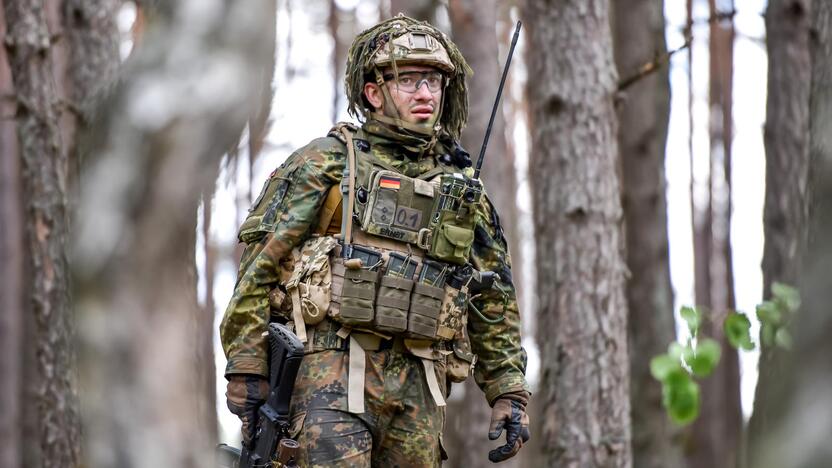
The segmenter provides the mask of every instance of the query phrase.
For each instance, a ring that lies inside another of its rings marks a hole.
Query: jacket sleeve
[[[529,391],[525,376],[527,356],[521,345],[519,309],[511,272],[511,262],[507,244],[496,211],[487,198],[483,196],[483,201],[479,210],[471,259],[473,266],[480,271],[490,270],[498,273],[501,279],[498,283],[499,289],[494,288],[484,291],[471,301],[486,318],[495,319],[502,316],[503,320],[498,323],[486,323],[477,314],[469,311],[468,318],[468,330],[471,342],[472,350],[478,357],[474,372],[474,378],[485,394],[490,405],[501,395],[522,390]]]
[[[315,226],[320,208],[330,188],[340,180],[340,174],[343,169],[343,158],[336,144],[316,140],[292,155],[271,177],[271,182],[286,184],[275,191],[270,200],[257,200],[254,209],[258,203],[269,203],[261,226],[265,225],[266,234],[258,243],[249,245],[243,257],[235,289],[220,326],[221,343],[228,359],[225,374],[256,374],[264,376],[268,375],[266,334],[270,313],[268,295],[278,282],[280,261],[289,255],[294,247],[304,241]]]

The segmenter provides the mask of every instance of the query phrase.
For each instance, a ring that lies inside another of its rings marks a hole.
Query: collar
[[[370,113],[370,118],[363,124],[362,128],[374,145],[378,144],[393,147],[397,147],[401,149],[405,156],[412,160],[417,160],[432,154],[437,142],[436,136],[414,133],[398,127],[395,123],[389,122],[387,117],[376,113]]]

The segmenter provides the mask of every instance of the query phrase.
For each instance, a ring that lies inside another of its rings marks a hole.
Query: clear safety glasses
[[[437,71],[417,72],[419,71],[411,71],[407,72],[400,72],[397,80],[393,74],[385,74],[383,77],[385,81],[391,81],[395,83],[399,91],[410,93],[415,93],[423,84],[427,84],[429,91],[433,93],[439,92],[442,88],[444,79],[442,74]]]

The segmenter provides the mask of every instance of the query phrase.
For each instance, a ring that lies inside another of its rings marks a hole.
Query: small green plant
[[[792,339],[788,329],[790,323],[800,306],[800,298],[798,290],[793,287],[781,283],[775,282],[771,286],[772,299],[759,304],[756,309],[757,316],[761,323],[761,335],[762,345],[766,347],[777,346],[784,349],[792,349]]]
[[[687,324],[690,335],[685,345],[673,341],[669,346],[667,353],[654,357],[650,362],[651,375],[662,383],[663,404],[672,420],[679,424],[687,424],[695,420],[699,413],[700,403],[700,388],[694,377],[703,378],[711,374],[719,362],[721,355],[721,346],[714,340],[709,338],[699,339],[698,334],[702,321],[701,313],[694,307],[683,307],[679,314]]]
[[[718,364],[721,356],[721,347],[717,341],[709,338],[699,339],[698,334],[703,319],[700,311],[692,307],[681,307],[680,316],[686,323],[690,333],[685,346],[675,341],[669,345],[667,353],[654,357],[650,364],[651,374],[662,384],[663,394],[663,404],[672,420],[679,424],[684,425],[695,421],[699,413],[700,401],[700,388],[695,379],[709,376]],[[788,327],[800,306],[799,292],[795,288],[775,281],[772,285],[772,299],[759,304],[755,310],[761,323],[761,335],[762,345],[767,347],[776,346],[790,350],[793,341],[788,331]],[[750,334],[751,323],[747,315],[737,312],[730,312],[723,323],[723,331],[728,342],[734,349],[749,351],[755,347]]]

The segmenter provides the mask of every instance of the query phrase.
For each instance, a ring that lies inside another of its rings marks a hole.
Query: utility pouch
[[[473,244],[474,236],[474,231],[463,226],[455,225],[448,222],[438,224],[437,231],[433,237],[433,241],[431,246],[430,255],[434,258],[451,263],[458,264],[465,263],[468,259]]]
[[[419,339],[436,340],[439,314],[445,292],[443,286],[447,268],[440,263],[425,259],[417,282],[415,286],[411,297],[407,328],[408,336]]]
[[[469,285],[474,275],[474,269],[469,263],[455,268],[453,273],[445,283],[444,292],[440,313],[438,319],[437,335],[439,340],[451,340],[463,333],[467,319],[467,312],[469,296]]]
[[[345,325],[354,326],[361,326],[371,324],[375,316],[374,303],[376,295],[376,286],[379,280],[378,266],[381,262],[381,254],[371,249],[355,245],[349,245],[347,253],[348,259],[337,262],[338,268],[333,269],[333,275],[342,275],[342,279],[336,280],[340,288],[339,305],[330,309],[330,316],[337,321]]]
[[[299,312],[305,324],[314,325],[322,321],[326,315],[330,305],[332,284],[331,268],[329,259],[330,253],[337,245],[337,241],[331,236],[308,239],[295,255],[299,255],[295,262],[293,272],[286,285],[287,294],[291,298],[293,309]],[[296,320],[301,317],[292,317]]]
[[[456,288],[449,282],[445,287],[440,312],[438,318],[438,325],[436,333],[438,339],[443,341],[452,340],[457,334],[461,332],[466,318],[468,295],[467,286],[464,286],[460,289]]]
[[[407,330],[408,318],[408,311],[410,304],[410,297],[414,284],[413,276],[418,263],[408,256],[395,252],[390,252],[385,275],[381,279],[376,305],[375,328],[384,332],[399,333]]]
[[[474,240],[474,230],[476,219],[476,208],[481,196],[481,189],[479,185],[473,185],[470,180],[459,174],[442,175],[438,190],[439,194],[436,198],[432,209],[430,226],[428,230],[420,232],[418,243],[420,247],[427,249],[430,257],[437,260],[458,265],[465,264],[468,260]]]
[[[461,333],[452,343],[453,352],[447,356],[446,376],[449,381],[455,383],[459,383],[463,382],[472,374],[474,366],[476,362],[476,355],[471,351],[469,341],[466,333]]]

